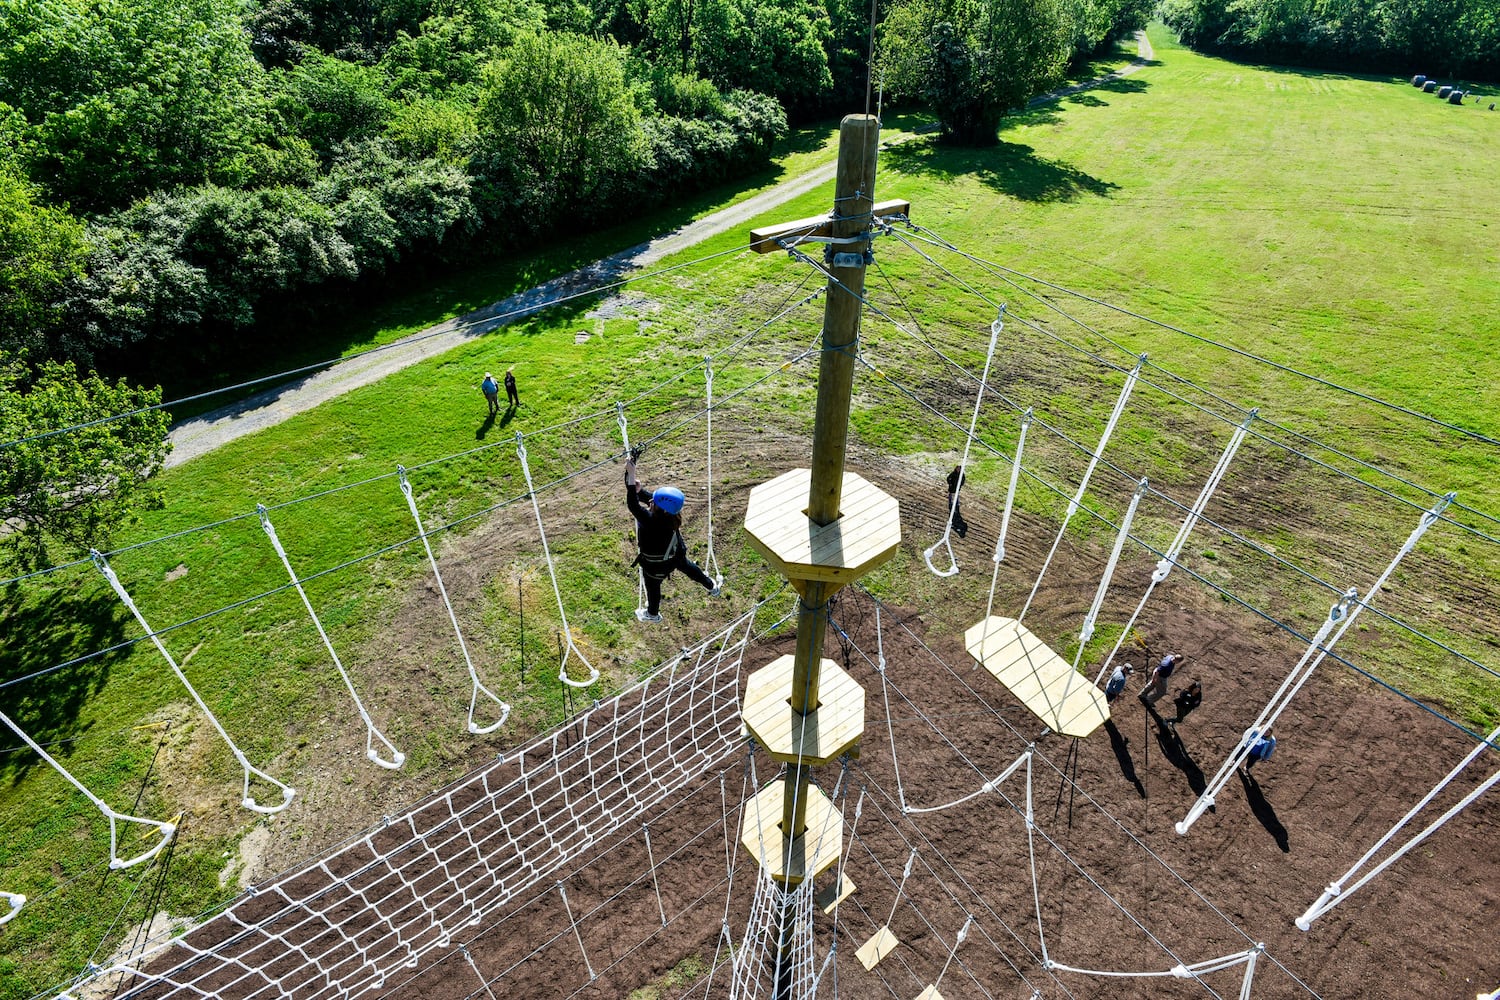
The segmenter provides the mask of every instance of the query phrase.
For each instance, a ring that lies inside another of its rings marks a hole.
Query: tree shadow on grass
[[[1084,196],[1107,197],[1120,186],[1095,177],[1066,163],[1038,156],[1032,147],[1017,143],[1001,142],[992,147],[982,149],[964,148],[929,142],[910,142],[883,152],[884,163],[901,172],[949,180],[962,176],[972,176],[991,189],[1023,201],[1043,203],[1073,201]]]
[[[40,596],[26,593],[18,584],[0,589],[0,632],[10,637],[0,652],[0,685],[0,709],[38,744],[81,735],[77,720],[85,704],[105,686],[112,663],[129,653],[128,649],[88,655],[117,645],[125,639],[125,611],[98,593],[60,588],[53,589]],[[18,781],[41,759],[29,751],[0,755],[0,772]],[[23,742],[6,727],[0,726],[0,744],[19,747]],[[65,757],[73,744],[64,743],[46,749],[53,757]],[[63,663],[67,666],[31,680],[19,679]]]

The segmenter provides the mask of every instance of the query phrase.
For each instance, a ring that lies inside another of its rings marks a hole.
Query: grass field
[[[1440,103],[1397,81],[1233,64],[1192,54],[1153,31],[1158,61],[1141,73],[1011,119],[995,149],[963,152],[917,138],[883,151],[879,196],[909,198],[915,222],[975,256],[1171,323],[1203,340],[1142,322],[906,237],[1012,314],[997,369],[1006,388],[1091,444],[1120,386],[1118,374],[1089,355],[1129,368],[1132,352],[1149,352],[1153,379],[1184,397],[1141,391],[1161,420],[1122,428],[1121,446],[1156,480],[1192,493],[1227,435],[1197,405],[1226,408],[1176,375],[1277,422],[1267,434],[1394,495],[1368,492],[1256,440],[1244,459],[1267,481],[1285,481],[1301,531],[1269,518],[1256,539],[1278,551],[1306,550],[1307,564],[1337,582],[1364,585],[1412,527],[1427,490],[1460,492],[1455,520],[1500,536],[1500,448],[1231,353],[1210,340],[1414,409],[1488,437],[1500,437],[1500,232],[1486,209],[1482,165],[1500,162],[1500,114]],[[758,336],[719,376],[718,398],[753,386],[814,337],[816,305],[759,329],[782,305],[811,291],[806,267],[784,257],[737,255],[687,268],[634,288],[650,305],[616,317],[591,317],[583,305],[514,326],[163,475],[169,503],[122,543],[216,526],[114,555],[111,562],[154,628],[169,648],[253,761],[302,786],[374,781],[362,759],[329,763],[319,752],[348,725],[347,697],[253,511],[265,503],[301,577],[310,599],[361,688],[379,694],[383,678],[348,651],[374,649],[427,564],[391,471],[404,462],[429,523],[475,519],[440,537],[442,558],[455,558],[485,517],[531,517],[512,434],[547,428],[525,443],[539,493],[618,450],[612,420],[569,429],[571,416],[598,413],[753,330]],[[0,996],[30,996],[109,954],[150,905],[187,917],[235,894],[235,847],[250,815],[221,808],[238,796],[240,773],[147,642],[8,688],[2,707],[110,805],[158,818],[186,812],[167,879],[158,867],[106,874],[108,827],[91,805],[28,752],[0,758],[0,886],[34,901],[1,933]],[[974,391],[920,346],[924,338],[977,372],[994,308],[897,240],[882,242],[870,294],[902,327],[870,319],[862,350],[888,381],[864,371],[854,425],[857,440],[916,465],[949,466],[963,439],[891,385],[921,386],[966,425]],[[0,590],[7,641],[0,669],[14,679],[141,635],[87,563]],[[619,568],[620,534],[612,495],[602,505],[543,501],[548,523],[577,522],[558,567],[590,649],[614,651],[606,691],[666,653],[625,626],[636,597]],[[358,318],[315,345],[355,351],[500,297],[646,235],[647,222],[471,271]],[[534,666],[502,692],[518,712],[502,746],[559,720],[569,707],[557,682],[550,580],[537,559],[482,587],[496,607],[518,592],[532,623],[525,639],[482,608],[476,645],[501,662]],[[1500,545],[1450,529],[1422,544],[1447,570],[1431,630],[1466,654],[1493,664]],[[376,712],[411,759],[391,785],[360,799],[371,815],[450,780],[471,762],[472,745],[428,730],[418,706],[379,704]],[[807,363],[769,392],[748,393],[728,411],[746,459],[721,472],[728,486],[765,478],[749,457],[756,434],[806,434],[812,417]],[[1500,696],[1491,680],[1371,651],[1386,677],[1480,727],[1500,721]],[[478,373],[516,363],[526,406],[516,424],[479,431]],[[1276,592],[1277,576],[1251,560],[1231,564],[1234,587],[1302,624],[1317,608]],[[637,435],[692,419],[702,381],[631,408]],[[916,606],[934,592],[909,552],[871,585]],[[767,184],[829,159],[828,129],[803,133]],[[736,583],[746,593],[771,589],[738,537],[724,531]],[[1062,443],[1038,441],[1038,460],[1072,483],[1082,466]],[[1194,556],[1228,566],[1230,541],[1204,530]],[[826,212],[826,189],[783,207],[778,220]],[[982,451],[973,482],[1002,483],[1009,466]],[[718,207],[705,198],[653,223],[665,228]],[[1013,423],[999,420],[981,436],[998,451],[1012,446]],[[735,248],[745,236],[731,233],[693,249],[693,259]],[[1055,511],[1059,497],[1028,484],[1022,506]],[[434,678],[432,699],[459,703],[468,690]],[[1123,498],[1101,490],[1089,502],[1117,515]],[[689,462],[691,440],[664,448],[669,461]],[[1076,532],[1108,547],[1108,531],[1080,524]],[[1161,512],[1143,530],[1171,533]],[[921,118],[887,116],[908,130]]]

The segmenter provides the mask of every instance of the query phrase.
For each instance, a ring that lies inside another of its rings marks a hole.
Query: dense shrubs
[[[1180,0],[1164,0],[1162,16],[1185,43],[1196,48],[1260,59],[1344,69],[1363,69],[1408,75],[1414,71],[1474,79],[1500,80],[1500,6],[1491,1],[1453,4],[1447,0]]]

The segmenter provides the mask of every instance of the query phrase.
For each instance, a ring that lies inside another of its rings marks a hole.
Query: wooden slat
[[[1107,703],[1099,690],[1020,623],[1012,619],[993,616],[970,628],[965,635],[966,645],[973,657],[1049,728],[1064,735],[1085,737],[1109,717]]]
[[[778,252],[782,249],[776,241],[792,235],[828,236],[831,230],[831,219],[827,214],[753,229],[750,233],[750,248],[760,253]],[[910,217],[910,202],[905,200],[891,200],[877,203],[872,208],[872,213],[876,216],[902,215]]]

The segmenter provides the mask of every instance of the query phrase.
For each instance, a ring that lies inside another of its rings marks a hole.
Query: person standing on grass
[[[1105,693],[1107,703],[1113,703],[1124,690],[1129,676],[1134,672],[1133,666],[1128,662],[1115,667],[1106,684]]]
[[[1139,696],[1140,701],[1149,707],[1154,707],[1155,702],[1168,693],[1168,680],[1176,668],[1185,658],[1182,654],[1168,653],[1153,670],[1150,680]]]
[[[508,402],[508,407],[512,409],[518,408],[519,404],[519,398],[516,379],[513,373],[514,366],[509,366],[504,376],[504,384]]]
[[[640,567],[647,597],[647,607],[636,611],[636,618],[643,622],[660,622],[661,584],[677,569],[707,589],[711,597],[719,595],[720,589],[696,564],[687,558],[685,544],[680,534],[680,513],[685,500],[682,492],[674,487],[664,486],[648,491],[640,486],[637,478],[634,453],[626,461],[625,476],[627,505],[637,523],[638,555],[632,564]]]
[[[490,372],[486,372],[480,386],[488,406],[488,415],[492,417],[498,413],[498,403],[499,385]]]
[[[1194,678],[1187,687],[1179,691],[1173,702],[1176,709],[1176,715],[1173,719],[1167,720],[1169,725],[1175,725],[1183,721],[1188,714],[1200,706],[1202,699],[1202,688],[1200,682]]]

